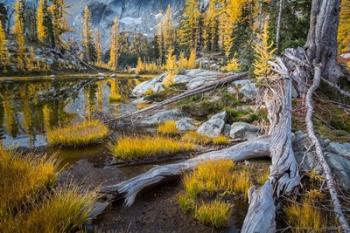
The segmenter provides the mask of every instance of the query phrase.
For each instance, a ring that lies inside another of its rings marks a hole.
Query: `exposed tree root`
[[[307,112],[306,119],[307,129],[308,135],[315,147],[317,159],[322,167],[328,190],[329,190],[334,210],[343,232],[350,233],[350,228],[345,216],[344,215],[340,201],[337,194],[335,182],[330,168],[324,156],[321,145],[318,139],[315,134],[314,128],[313,121],[312,122],[314,108],[313,107],[313,100],[312,100],[314,92],[318,89],[321,79],[321,67],[318,63],[315,67],[315,72],[312,86],[307,93],[306,98],[306,102]]]

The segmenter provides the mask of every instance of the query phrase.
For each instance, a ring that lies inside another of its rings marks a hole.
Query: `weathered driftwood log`
[[[275,78],[271,77],[265,82],[270,82],[270,88],[266,88],[263,94],[264,101],[267,107],[270,124],[270,130],[269,134],[271,138],[270,151],[270,155],[272,159],[272,164],[270,168],[270,173],[269,180],[261,187],[253,191],[251,195],[249,208],[242,229],[242,233],[261,232],[276,232],[276,221],[275,223],[276,210],[275,203],[277,202],[280,195],[290,195],[300,184],[300,179],[298,165],[295,159],[292,147],[292,134],[291,130],[292,126],[291,114],[292,104],[292,81],[289,75],[288,70],[281,59],[277,58],[278,63],[274,63],[274,70],[282,75]]]
[[[313,94],[318,88],[320,84],[321,78],[321,64],[317,64],[315,67],[315,72],[314,76],[313,83],[308,92],[306,98],[306,102],[307,112],[306,119],[307,129],[308,135],[315,147],[317,159],[320,164],[321,164],[324,175],[326,181],[327,187],[329,191],[333,205],[334,210],[343,232],[350,233],[350,228],[346,218],[343,213],[341,204],[337,194],[335,182],[330,168],[324,156],[323,152],[322,147],[314,131],[314,127],[312,117],[313,119],[313,110],[314,112],[313,103]]]
[[[149,112],[153,110],[156,110],[161,108],[172,103],[174,103],[189,97],[207,92],[212,90],[216,88],[227,84],[237,80],[243,79],[248,77],[248,72],[243,72],[245,73],[229,74],[224,76],[220,79],[219,80],[195,89],[191,90],[189,90],[181,94],[165,100],[159,103],[154,104],[148,107],[138,111],[122,115],[110,121],[111,122],[116,122],[119,120],[128,118],[132,117]]]
[[[137,194],[145,188],[159,183],[166,180],[169,177],[181,175],[182,173],[193,169],[204,161],[225,159],[237,161],[242,161],[257,158],[263,158],[269,156],[270,146],[270,137],[265,136],[254,140],[238,144],[223,150],[206,153],[185,161],[169,165],[157,166],[147,172],[128,180],[118,184],[104,187],[101,190],[102,195],[107,196],[114,196],[114,199],[121,197],[124,197],[126,206],[131,206],[134,202]]]

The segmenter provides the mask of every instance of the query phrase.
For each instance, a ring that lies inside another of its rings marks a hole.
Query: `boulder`
[[[258,136],[259,130],[260,129],[255,126],[244,122],[237,122],[232,124],[230,132],[230,137],[234,139],[245,140],[250,140],[255,138]]]
[[[340,185],[348,190],[349,190],[350,186],[350,160],[343,156],[338,154],[329,153],[325,152],[326,159],[327,161],[330,166],[333,173],[334,174],[337,181]]]
[[[176,75],[174,78],[174,83],[177,84],[187,84],[192,78],[192,77],[185,75]]]
[[[350,158],[350,143],[346,143],[342,144],[340,143],[333,142],[329,143],[329,144],[327,148],[327,152],[328,151],[332,153],[338,154],[348,158],[349,160]]]
[[[250,101],[255,100],[255,99],[257,95],[257,89],[256,84],[251,81],[252,80],[246,79],[248,80],[238,80],[233,82],[232,84],[233,85],[227,88],[228,92],[232,94],[236,94],[238,93],[242,95],[243,100],[248,101]]]
[[[222,112],[213,116],[207,121],[202,124],[198,129],[197,132],[202,135],[209,136],[207,137],[214,138],[220,136],[223,131],[225,124],[226,114],[227,116],[226,112]]]
[[[167,77],[167,73],[163,73],[165,74],[160,75],[155,78],[151,80],[145,81],[141,83],[134,88],[132,92],[132,95],[136,97],[139,97],[144,96],[150,89],[153,93],[157,93],[160,92],[164,90],[164,87],[162,83],[165,78]]]
[[[176,83],[185,83],[188,90],[193,89],[194,89],[209,83],[216,81],[220,77],[222,73],[214,71],[205,70],[199,69],[194,69],[192,70],[188,70],[183,73],[180,77],[173,81]],[[187,78],[183,77],[185,76],[189,78]]]
[[[175,121],[180,120],[183,116],[183,115],[179,110],[175,109],[173,110],[167,110],[156,113],[153,115],[141,121],[142,124],[147,125],[156,125],[169,120],[173,120]]]
[[[176,128],[181,131],[183,132],[193,130],[197,129],[196,128],[195,124],[193,119],[188,117],[184,117],[186,118],[181,118],[180,120],[176,121]]]

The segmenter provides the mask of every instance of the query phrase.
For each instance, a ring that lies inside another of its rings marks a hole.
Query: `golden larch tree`
[[[238,22],[242,14],[242,10],[247,1],[248,0],[226,0],[228,1],[223,1],[220,13],[219,23],[220,37],[221,45],[227,57],[230,55],[232,46],[233,44],[233,31],[235,26]]]
[[[182,17],[181,16],[180,26],[177,33],[178,33],[178,37],[180,46],[184,49],[197,49],[200,31],[199,28],[200,19],[201,15],[199,9],[199,4],[198,0],[186,0],[185,7]]]
[[[103,53],[101,43],[101,34],[99,28],[96,32],[95,40],[96,56],[96,60],[97,66],[101,66],[103,63],[103,58],[102,60]]]
[[[0,66],[1,70],[5,70],[6,68],[9,64],[9,58],[7,44],[7,40],[5,31],[1,22],[0,20]]]
[[[25,43],[24,22],[24,9],[25,5],[24,4],[24,0],[17,0],[15,4],[15,17],[14,21],[13,32],[15,36],[17,48],[16,48],[17,68],[20,70],[25,70]]]
[[[342,0],[341,3],[341,9],[339,19],[338,41],[339,49],[340,52],[345,52],[349,50],[350,50],[350,0]]]
[[[110,55],[109,68],[115,71],[118,69],[119,50],[120,43],[119,45],[120,38],[119,29],[119,21],[117,17],[116,17],[113,23],[113,25],[111,31],[111,40]]]
[[[259,34],[258,37],[259,41],[255,44],[254,48],[255,52],[254,70],[254,74],[257,78],[261,78],[266,77],[271,73],[271,67],[268,62],[272,60],[274,55],[275,50],[277,49],[273,48],[273,43],[269,43],[269,29],[268,20],[266,20],[264,24],[263,32],[260,36]]]
[[[83,11],[82,28],[82,38],[83,56],[84,60],[89,62],[93,60],[93,49],[94,51],[93,44],[93,38],[91,28],[91,13],[89,8],[86,5]]]
[[[172,10],[170,6],[171,5],[169,5],[162,19],[157,28],[157,32],[156,32],[158,48],[161,61],[163,61],[165,52],[168,51],[169,48],[173,48],[174,47],[175,39],[175,28],[173,19],[172,14]]]
[[[47,0],[39,0],[37,12],[37,36],[38,40],[42,43],[45,43],[48,35],[48,30],[46,24],[47,17],[48,12],[47,11],[48,7]]]
[[[209,1],[209,6],[207,10],[204,14],[203,25],[204,25],[203,30],[203,38],[204,46],[207,51],[214,51],[218,49],[219,31],[218,11],[216,5],[216,1]]]

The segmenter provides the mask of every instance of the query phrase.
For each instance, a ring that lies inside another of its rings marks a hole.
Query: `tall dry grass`
[[[100,142],[102,140],[108,136],[109,130],[107,126],[103,123],[97,120],[93,120],[89,121],[86,121],[79,123],[66,126],[67,127],[52,129],[47,132],[47,139],[49,144],[53,146],[57,146],[59,145],[63,146],[74,147],[83,146]]]

